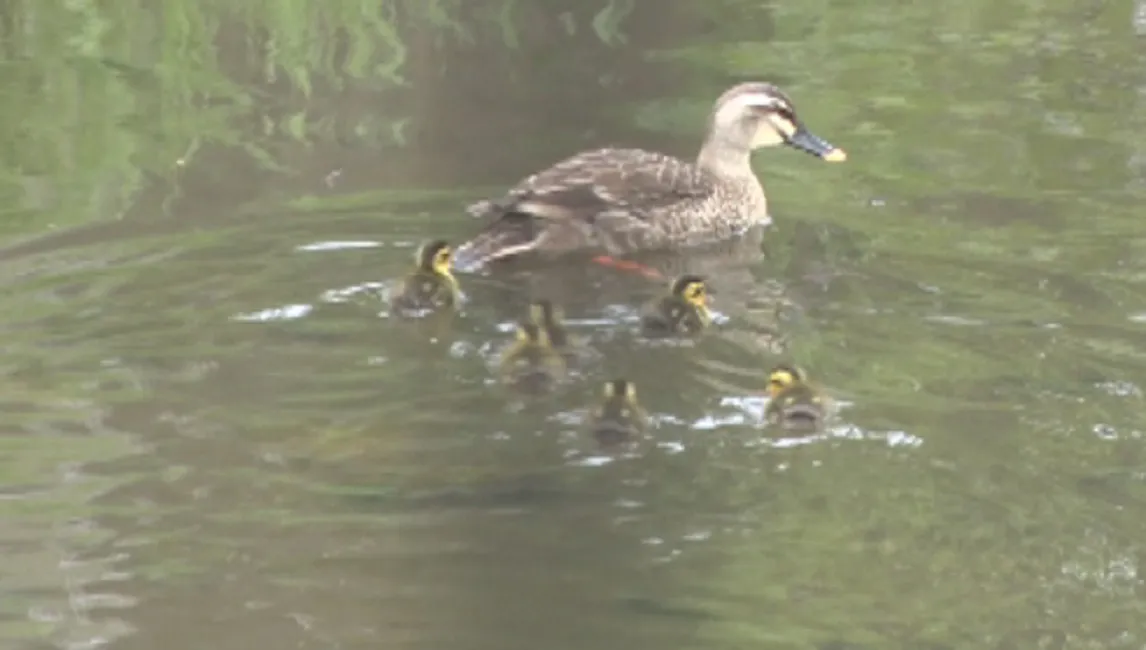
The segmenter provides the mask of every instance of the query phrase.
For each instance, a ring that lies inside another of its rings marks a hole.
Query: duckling
[[[530,321],[545,330],[553,347],[563,353],[567,352],[571,344],[570,338],[563,323],[563,310],[548,299],[541,299],[531,303],[529,313]]]
[[[459,304],[461,295],[459,283],[451,271],[453,249],[445,240],[432,240],[419,247],[415,255],[416,268],[403,281],[391,300],[393,307],[400,310],[415,310],[445,308],[454,308]]]
[[[709,325],[712,319],[711,313],[707,306],[708,292],[704,278],[697,275],[687,274],[675,278],[670,285],[668,294],[646,305],[641,316],[641,329],[646,335],[665,336],[677,334],[696,335]]]
[[[826,418],[830,404],[828,398],[819,390],[808,382],[804,371],[798,367],[781,364],[775,367],[769,375],[768,392],[771,398],[765,413],[768,423],[789,430],[811,430],[818,429]]]
[[[644,432],[647,426],[648,416],[637,401],[635,384],[625,379],[613,379],[604,384],[602,401],[591,413],[589,427],[595,439],[604,447],[611,447],[631,441]]]
[[[564,358],[553,346],[546,329],[531,322],[518,324],[515,342],[506,349],[499,364],[499,371],[503,382],[510,386],[532,392],[543,392],[551,387],[565,375],[566,366]]]

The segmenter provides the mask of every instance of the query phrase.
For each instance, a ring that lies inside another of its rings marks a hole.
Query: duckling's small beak
[[[796,132],[786,141],[788,145],[830,162],[841,162],[847,160],[847,155],[845,151],[833,145],[812,133],[802,124],[798,124]]]

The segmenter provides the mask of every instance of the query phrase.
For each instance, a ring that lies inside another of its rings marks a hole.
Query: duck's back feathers
[[[647,218],[649,212],[685,199],[708,197],[714,192],[715,184],[693,164],[664,154],[637,149],[604,148],[575,155],[524,179],[511,189],[500,200],[476,202],[467,208],[471,215],[485,218],[498,217],[514,212],[528,213],[543,218],[577,218],[590,219],[603,212],[618,210],[631,210],[634,217]]]
[[[460,266],[471,266],[533,250],[557,254],[578,250],[594,250],[617,254],[643,249],[661,248],[678,242],[690,229],[677,221],[685,214],[697,219],[698,206],[712,199],[718,189],[711,176],[690,163],[659,153],[635,149],[602,149],[578,154],[521,181],[502,198],[477,202],[468,207],[469,214],[489,221],[484,230],[458,250],[457,259]]]

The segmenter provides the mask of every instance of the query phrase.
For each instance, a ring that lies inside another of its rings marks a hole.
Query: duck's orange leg
[[[602,255],[592,258],[592,262],[605,266],[628,272],[635,272],[654,280],[664,280],[666,279],[662,273],[651,267],[633,261],[614,258],[606,255]]]

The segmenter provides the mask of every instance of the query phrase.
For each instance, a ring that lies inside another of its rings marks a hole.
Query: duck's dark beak
[[[802,124],[797,124],[797,129],[793,135],[787,139],[787,144],[795,148],[816,156],[826,161],[833,162],[841,162],[846,160],[847,156],[845,151],[831,144],[812,133]]]

